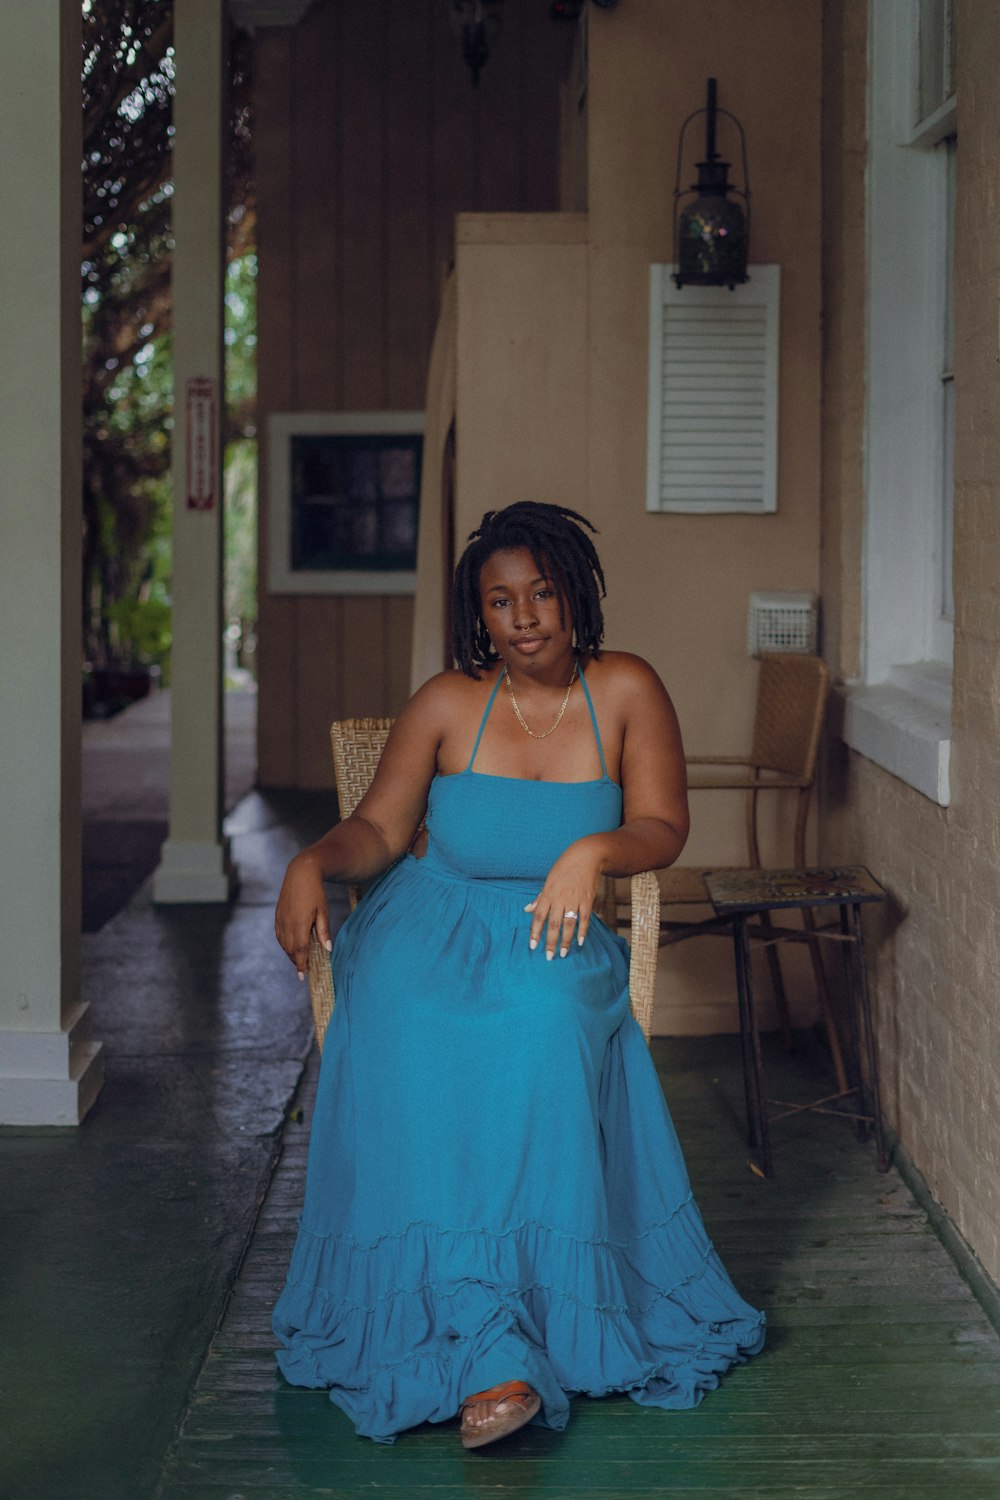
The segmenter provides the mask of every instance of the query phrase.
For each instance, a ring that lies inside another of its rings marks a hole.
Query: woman
[[[765,1319],[739,1298],[705,1234],[650,1055],[629,1010],[627,947],[592,914],[600,878],[666,866],[677,858],[688,832],[683,749],[673,707],[655,672],[636,656],[601,651],[603,574],[583,517],[566,508],[523,502],[486,515],[455,572],[455,670],[422,686],[395,723],[371,787],[355,813],[291,862],[276,910],[276,936],[304,978],[310,928],[331,948],[323,880],[376,881],[339,933],[332,957],[338,1003],[327,1033],[311,1141],[305,1204],[287,1283],[274,1313],[281,1370],[292,1384],[326,1388],[364,1435],[390,1443],[401,1430],[461,1413],[462,1444],[481,1447],[530,1420],[558,1429],[568,1422],[568,1393],[624,1391],[644,1405],[691,1407],[728,1367],[762,1347]],[[430,844],[423,859],[407,854],[426,810]]]

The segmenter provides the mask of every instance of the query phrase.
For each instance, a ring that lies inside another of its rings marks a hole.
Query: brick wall
[[[1000,771],[1000,596],[996,585],[1000,549],[1000,192],[996,142],[1000,135],[1000,9],[986,0],[958,0],[956,13],[959,134],[956,246],[955,642],[951,806],[944,810],[833,739],[827,746],[822,795],[821,839],[824,858],[865,862],[892,892],[892,902],[869,926],[885,1108],[905,1147],[994,1280],[1000,1280]],[[863,0],[824,0],[825,350],[824,354],[823,579],[828,654],[841,679],[857,673],[860,614],[864,360],[863,330],[864,152],[859,147],[858,122],[864,120],[867,7]]]

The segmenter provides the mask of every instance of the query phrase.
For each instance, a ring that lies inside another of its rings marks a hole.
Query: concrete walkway
[[[169,797],[170,692],[166,690],[153,694],[110,719],[86,721],[83,726],[83,932],[95,932],[124,905],[158,864],[161,845],[167,836]],[[253,786],[256,778],[256,691],[228,692],[225,698],[225,806],[228,812]]]
[[[145,876],[155,863],[160,843],[148,831],[166,824],[168,697],[165,693],[85,732],[85,808],[94,930],[83,941],[83,995],[93,1005],[94,1033],[105,1043],[108,1079],[91,1114],[76,1131],[0,1130],[0,1495],[5,1500],[148,1500],[242,1259],[275,1163],[284,1116],[312,1042],[307,996],[273,941],[273,902],[289,855],[336,818],[335,794],[246,795],[226,821],[242,883],[231,908],[153,908]],[[241,695],[227,700],[230,796],[246,789],[253,775],[253,698]],[[109,915],[137,885],[132,903]]]

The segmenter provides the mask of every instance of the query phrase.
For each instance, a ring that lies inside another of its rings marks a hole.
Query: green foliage
[[[257,383],[256,349],[257,343],[257,255],[252,251],[228,261],[225,285],[225,368],[229,436],[256,437],[255,410]]]
[[[169,612],[171,533],[170,451],[172,392],[171,336],[168,330],[147,340],[91,401],[84,413],[86,463],[84,473],[85,517],[84,627],[88,658],[96,664],[140,662],[166,666],[170,643]],[[85,309],[85,338],[93,315]],[[160,622],[156,637],[146,618]]]
[[[171,252],[171,154],[173,86],[172,11],[170,0],[83,0],[84,185],[83,294],[84,409],[84,532],[83,625],[85,658],[96,666],[132,662],[167,665],[170,645],[171,525],[170,452],[173,421],[170,278]],[[230,263],[227,274],[227,371],[231,400],[225,438],[248,444],[254,436],[256,318],[253,191],[249,131],[249,52],[245,35],[235,33],[231,57],[232,113],[228,160]],[[246,493],[248,465],[242,458],[228,487],[235,513],[225,526],[238,551],[230,591],[250,629],[255,616],[253,551],[246,534],[256,528],[255,498]]]
[[[117,654],[124,660],[141,665],[165,665],[168,656],[172,637],[171,631],[172,611],[169,601],[161,598],[122,598],[107,605],[106,614],[116,644],[120,642]]]
[[[168,604],[170,531],[169,484],[172,373],[170,357],[170,147],[173,86],[172,7],[161,0],[86,0],[83,6],[84,218],[82,272],[84,395],[83,420],[83,628],[85,657],[95,665],[166,660],[170,630],[160,628],[158,641],[140,617],[159,618]]]
[[[255,421],[257,320],[256,315],[257,257],[252,253],[231,261],[227,267],[225,297],[225,358],[228,442],[225,454],[224,523],[224,608],[228,639],[234,643],[237,662],[244,670],[255,671],[257,599],[257,446]]]
[[[225,456],[225,580],[224,591],[226,620],[231,623],[239,622],[244,631],[251,628],[256,619],[257,562],[257,442],[252,439],[240,439],[228,445]]]

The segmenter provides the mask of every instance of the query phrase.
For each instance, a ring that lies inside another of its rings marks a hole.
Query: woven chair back
[[[829,670],[822,658],[802,654],[764,654],[761,660],[751,760],[756,767],[791,775],[807,784],[813,781],[821,728],[829,687]]]
[[[370,786],[394,720],[390,718],[353,718],[333,722],[330,729],[335,781],[341,818],[345,819],[351,815]]]

